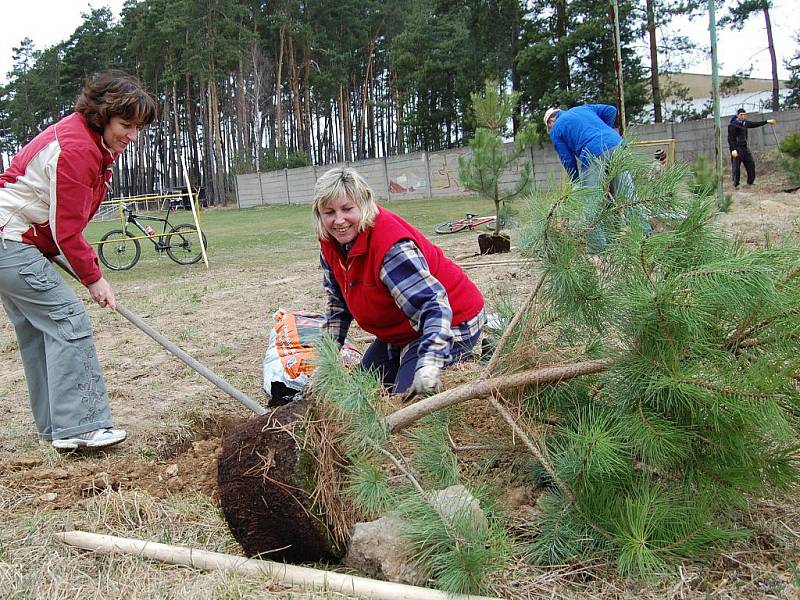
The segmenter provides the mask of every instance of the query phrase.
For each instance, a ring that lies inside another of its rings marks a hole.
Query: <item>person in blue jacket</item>
[[[555,107],[547,110],[544,118],[553,146],[570,178],[580,183],[582,187],[595,187],[599,185],[611,154],[624,140],[614,128],[617,116],[616,106],[602,104],[587,104],[564,110]],[[636,196],[631,174],[626,171],[619,174],[611,181],[610,188],[611,196],[616,200],[631,201]],[[600,253],[606,246],[606,236],[602,223],[598,223],[588,235],[588,251],[594,253]],[[625,220],[638,222],[647,233],[651,230],[640,207],[632,207],[625,210]],[[596,207],[587,207],[587,221],[593,222],[602,205],[598,203]]]

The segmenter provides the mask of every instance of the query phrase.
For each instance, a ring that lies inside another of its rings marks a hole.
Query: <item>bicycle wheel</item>
[[[139,241],[129,232],[123,232],[123,230],[111,230],[104,235],[101,239],[98,248],[98,256],[101,262],[108,268],[112,270],[126,270],[131,268],[140,260],[141,248]]]
[[[457,220],[455,221],[448,221],[438,224],[434,227],[434,231],[438,234],[449,234],[458,232],[464,230],[466,227],[464,220]]]
[[[490,219],[481,223],[480,227],[484,230],[489,231],[494,231],[496,226],[497,218],[495,217],[479,217],[479,219]],[[504,223],[501,219],[501,225],[500,223],[501,230],[504,225]]]
[[[193,264],[199,261],[202,256],[202,252],[198,235],[197,229],[194,225],[188,224],[182,224],[173,227],[167,235],[168,239],[166,245],[166,250],[169,257],[177,263],[185,265]],[[207,244],[205,234],[203,234],[203,242],[207,249]]]

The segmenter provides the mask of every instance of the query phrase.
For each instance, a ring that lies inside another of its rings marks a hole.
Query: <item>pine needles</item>
[[[553,493],[541,504],[545,513],[531,549],[535,561],[552,562],[588,554],[615,557],[620,573],[639,576],[663,572],[673,561],[700,556],[743,532],[735,527],[732,510],[746,506],[751,498],[780,492],[800,482],[797,455],[800,357],[797,352],[800,321],[800,288],[795,275],[800,254],[796,246],[749,251],[713,226],[714,207],[704,194],[687,194],[684,168],[669,169],[664,177],[653,179],[627,149],[620,149],[611,160],[607,180],[623,170],[630,170],[637,184],[636,203],[653,215],[679,215],[666,230],[647,236],[640,227],[625,224],[625,205],[605,202],[602,187],[577,189],[568,185],[557,194],[534,196],[529,213],[532,219],[523,238],[526,253],[541,256],[548,278],[541,295],[557,342],[585,339],[598,355],[616,358],[613,367],[596,377],[589,394],[585,382],[564,382],[535,397],[539,410],[527,414],[558,423],[546,441],[558,475],[575,495],[575,505],[566,507],[563,495]],[[610,244],[597,259],[587,255],[589,228],[594,222],[606,224]]]
[[[704,557],[746,534],[740,514],[754,499],[778,494],[800,483],[798,440],[800,436],[800,252],[794,245],[748,250],[715,227],[713,200],[688,190],[685,167],[675,166],[653,179],[646,164],[623,147],[612,158],[605,181],[595,188],[567,186],[532,198],[519,247],[542,260],[543,282],[534,311],[520,319],[503,352],[512,368],[599,357],[612,366],[599,374],[516,390],[514,395],[490,400],[498,411],[516,415],[515,433],[534,432],[525,447],[540,461],[521,461],[517,450],[503,453],[501,443],[484,454],[521,472],[505,474],[534,478],[543,489],[534,520],[525,525],[527,560],[550,564],[595,557],[613,562],[624,576],[644,577],[666,573],[676,562]],[[399,442],[389,436],[379,410],[381,389],[373,375],[340,370],[335,347],[323,348],[314,391],[336,405],[345,425],[350,463],[348,494],[369,515],[391,510],[405,517],[416,557],[439,588],[454,593],[481,593],[491,589],[492,574],[502,570],[520,543],[519,530],[511,532],[492,502],[498,493],[469,481],[469,472],[450,435],[457,422],[449,410],[429,415]],[[630,172],[636,184],[636,197],[610,202],[603,187],[622,170]],[[470,488],[461,507],[445,511],[434,489]],[[604,226],[608,244],[599,255],[588,253],[596,226]],[[650,234],[630,216],[641,210],[660,223],[660,231]],[[513,311],[506,305],[499,324],[507,327]]]
[[[340,362],[338,345],[327,337],[317,346],[319,358],[312,389],[319,401],[331,406],[336,413],[349,463],[346,493],[349,500],[365,515],[374,518],[386,512],[393,512],[402,517],[406,525],[404,533],[412,549],[412,558],[439,588],[452,594],[469,594],[489,592],[492,587],[492,575],[507,566],[511,548],[508,536],[489,494],[477,489],[467,490],[462,485],[457,457],[449,447],[449,413],[444,411],[428,416],[410,435],[403,450],[390,438],[379,408],[382,397],[380,382],[374,374],[360,370],[349,371]],[[444,492],[461,489],[464,493],[453,496]]]

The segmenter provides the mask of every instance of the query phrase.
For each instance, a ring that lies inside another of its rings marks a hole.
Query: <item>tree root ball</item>
[[[281,406],[272,412],[254,419],[224,434],[218,469],[219,496],[224,515],[233,536],[249,556],[259,555],[263,558],[291,562],[338,560],[341,554],[319,515],[314,514],[310,497],[313,478],[311,472],[313,461],[297,442],[302,439],[305,417],[311,404],[307,398]]]
[[[511,243],[509,235],[503,234],[498,235],[490,234],[483,234],[483,233],[478,236],[479,247],[481,255],[504,253],[510,252]]]

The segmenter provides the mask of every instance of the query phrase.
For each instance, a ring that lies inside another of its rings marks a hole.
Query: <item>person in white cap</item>
[[[615,148],[623,142],[623,138],[614,128],[617,116],[617,107],[604,104],[588,104],[565,110],[556,107],[550,108],[545,112],[544,121],[550,135],[551,140],[563,166],[572,180],[579,182],[584,187],[595,187],[599,185],[606,168],[608,159]],[[629,172],[625,171],[619,174],[611,181],[610,190],[612,197],[633,200],[635,191],[633,181]],[[593,253],[600,253],[607,244],[605,232],[600,222],[588,235],[588,250]],[[626,210],[625,218],[629,221],[636,220],[647,233],[651,230],[645,218],[643,211],[639,208],[631,208]],[[594,215],[587,215],[589,221],[594,220]],[[599,206],[592,211],[598,210]]]

